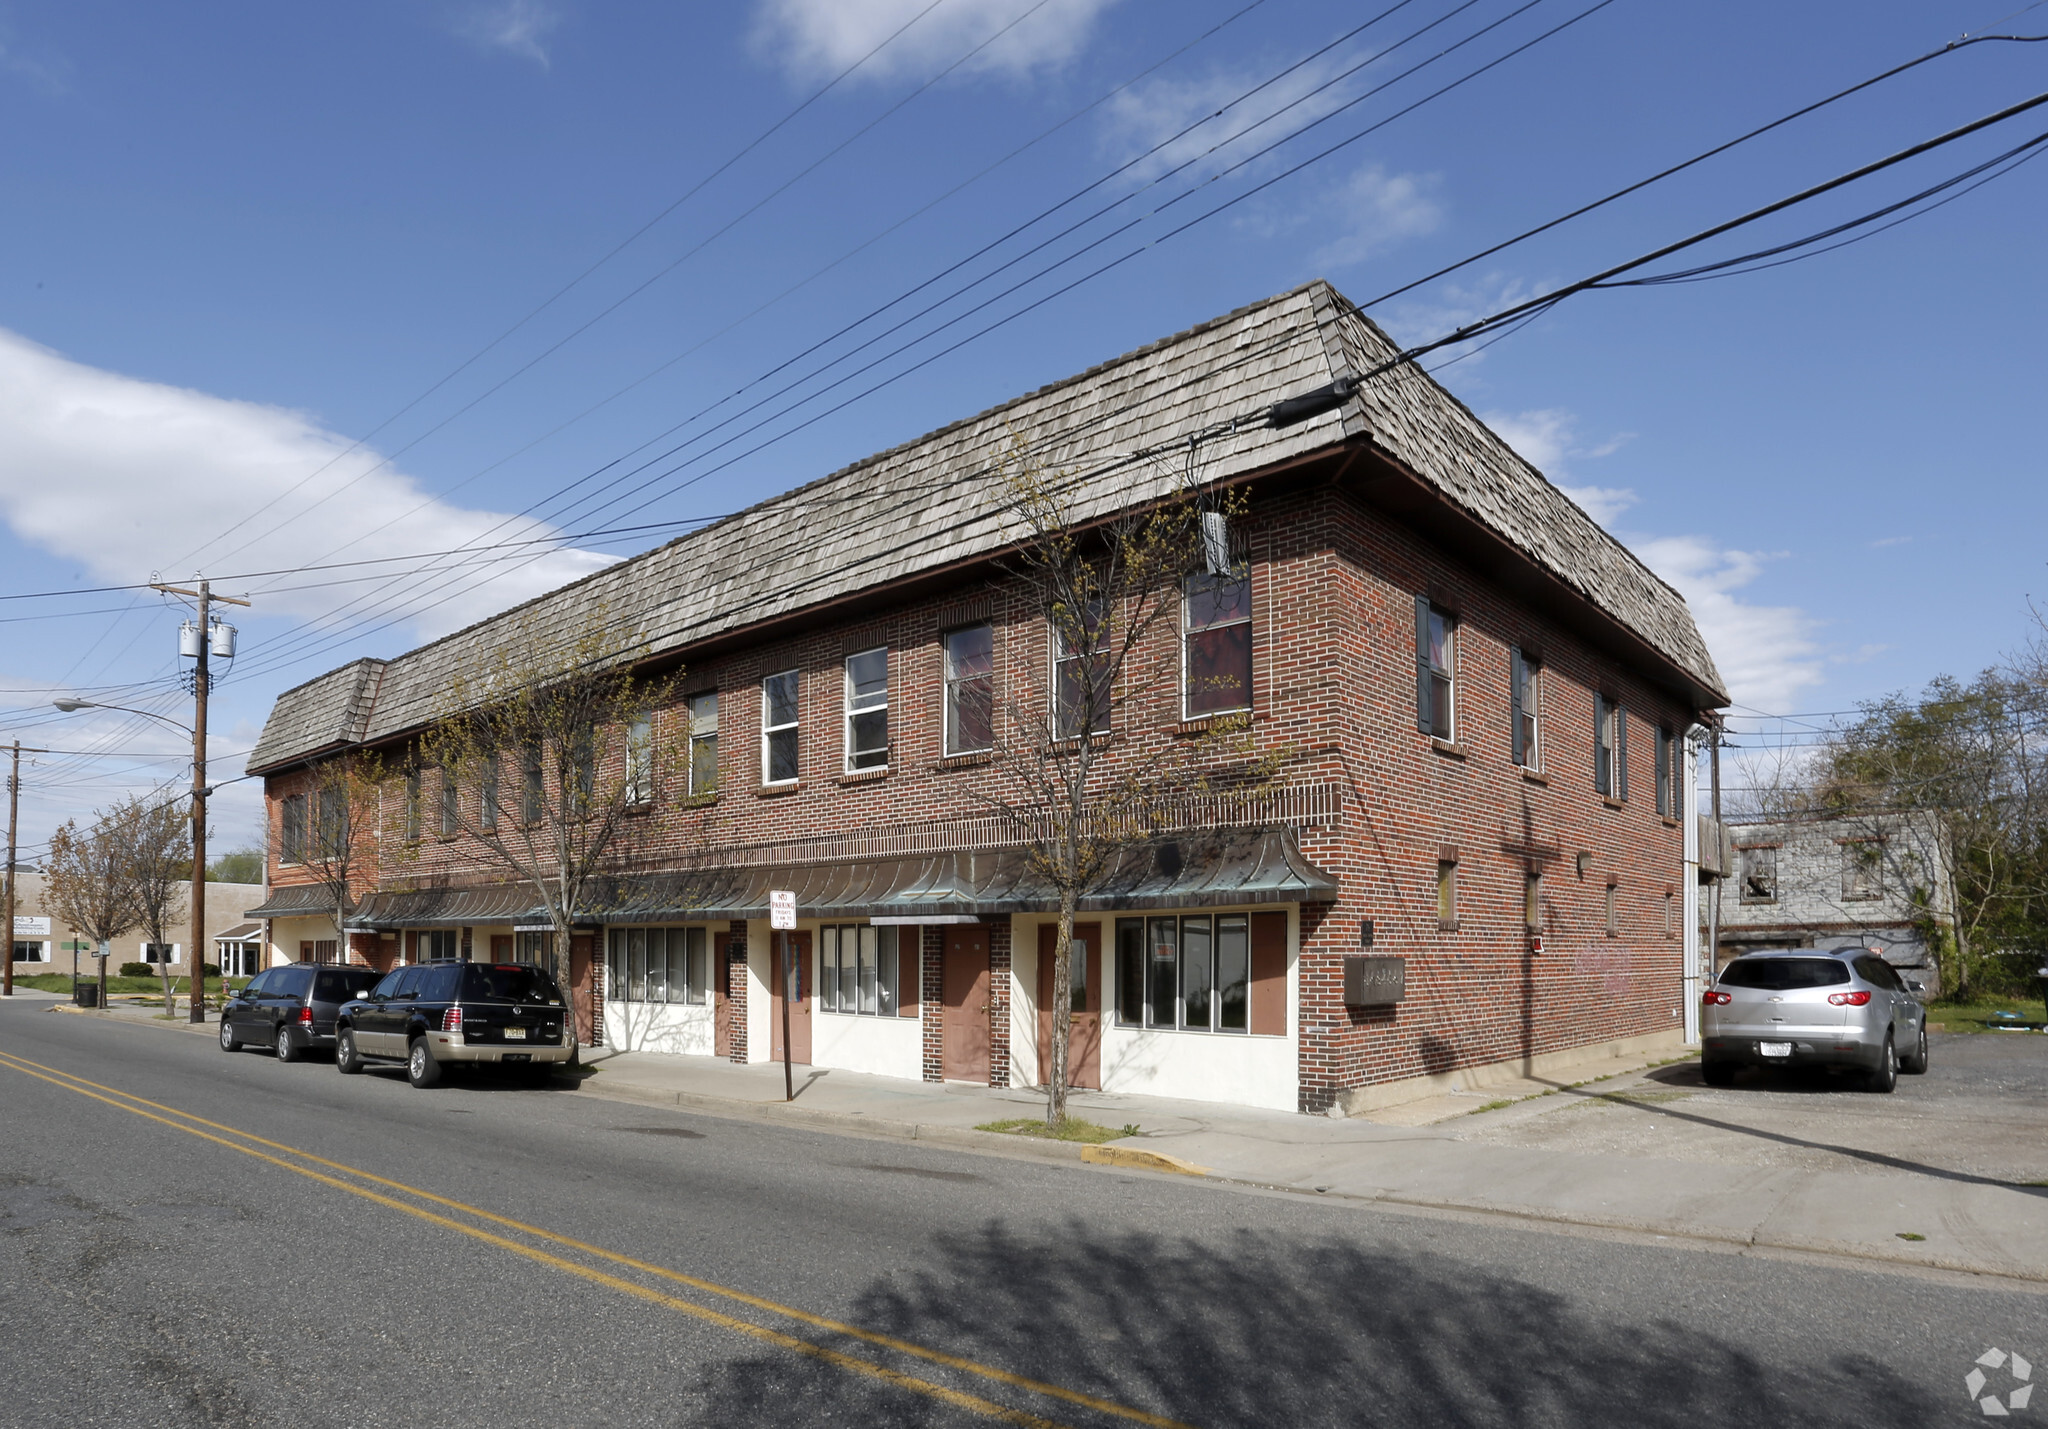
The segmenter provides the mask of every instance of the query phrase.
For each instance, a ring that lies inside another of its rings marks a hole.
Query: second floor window
[[[1841,843],[1842,869],[1842,895],[1844,899],[1874,899],[1884,894],[1883,862],[1883,843],[1875,839],[1856,839]]]
[[[1682,814],[1681,784],[1680,780],[1682,747],[1670,728],[1661,726],[1656,730],[1656,774],[1657,810],[1660,815],[1676,819]]]
[[[1538,663],[1518,647],[1510,649],[1510,684],[1511,758],[1516,765],[1532,770],[1541,769]]]
[[[714,690],[687,697],[686,701],[689,723],[689,760],[688,767],[689,793],[693,796],[705,796],[716,792],[718,777],[718,698]]]
[[[1249,571],[1218,575],[1198,574],[1187,577],[1183,607],[1184,629],[1184,716],[1191,717],[1250,709],[1252,704],[1252,629]]]
[[[984,751],[993,747],[993,715],[994,695],[992,626],[980,624],[947,633],[943,638],[945,670],[944,753],[949,756]]]
[[[1746,848],[1739,851],[1740,867],[1739,900],[1743,903],[1776,903],[1778,896],[1778,884],[1777,847],[1771,846]]]
[[[441,771],[438,789],[438,826],[440,835],[445,838],[454,836],[460,832],[459,786],[452,771],[444,766]]]
[[[498,824],[499,796],[499,783],[497,759],[495,752],[487,756],[482,769],[479,787],[479,827],[485,831],[495,831]]]
[[[417,843],[421,836],[421,821],[422,781],[420,771],[414,770],[405,775],[403,789],[403,838],[408,843]],[[323,793],[322,804],[322,844],[331,847],[325,817],[327,798]]]
[[[624,799],[627,804],[640,805],[652,802],[654,792],[653,775],[653,740],[651,716],[643,715],[630,722],[626,733]]]
[[[520,752],[522,776],[522,823],[538,824],[546,814],[546,796],[542,747],[537,741],[523,747]]]
[[[849,656],[845,662],[845,770],[849,773],[889,766],[888,699],[888,649],[878,648]]]
[[[1595,712],[1594,784],[1597,793],[1617,801],[1627,801],[1627,723],[1625,711],[1617,702],[1602,695],[1595,695]]]
[[[1093,605],[1082,615],[1069,619],[1056,619],[1053,634],[1055,662],[1054,714],[1057,738],[1068,739],[1107,731],[1111,721],[1113,670],[1110,654],[1111,631],[1102,606]]]
[[[1448,613],[1432,605],[1426,597],[1416,597],[1416,646],[1417,724],[1421,731],[1443,741],[1454,740],[1455,656],[1456,620]]]
[[[798,671],[790,670],[767,676],[762,683],[762,778],[764,784],[796,783],[799,773],[799,736]]]
[[[285,796],[281,802],[279,854],[280,864],[297,864],[305,859],[307,796],[303,794]]]

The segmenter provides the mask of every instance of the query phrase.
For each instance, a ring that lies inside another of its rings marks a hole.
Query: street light
[[[213,791],[205,782],[204,736],[192,727],[161,714],[139,709],[67,697],[52,700],[55,708],[66,713],[86,709],[106,709],[160,720],[191,736],[194,742],[192,804],[193,836],[193,877],[189,901],[191,920],[188,953],[190,992],[188,999],[188,1019],[195,1024],[205,1022],[204,997],[205,906],[204,836],[206,799]]]

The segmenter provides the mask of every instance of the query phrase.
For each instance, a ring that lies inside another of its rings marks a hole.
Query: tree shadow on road
[[[1336,1239],[1307,1247],[1294,1238],[1246,1230],[1219,1244],[1154,1235],[1102,1235],[1075,1224],[1057,1239],[1022,1238],[994,1224],[970,1236],[938,1238],[925,1269],[869,1288],[849,1318],[861,1326],[1188,1423],[1203,1426],[1349,1425],[1650,1426],[1714,1424],[1921,1426],[1949,1407],[1874,1356],[1846,1355],[1826,1364],[1768,1365],[1735,1344],[1672,1323],[1604,1321],[1550,1290],[1425,1253],[1381,1253]],[[919,1395],[854,1389],[851,1374],[791,1355],[765,1355],[725,1364],[697,1387],[702,1423],[952,1424],[969,1417]],[[1060,1421],[1082,1424],[1117,1422],[1087,1409],[895,1356],[896,1367]],[[833,1345],[868,1357],[857,1341]]]

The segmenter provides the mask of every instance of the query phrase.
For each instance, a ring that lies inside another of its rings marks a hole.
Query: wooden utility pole
[[[199,580],[196,591],[152,583],[157,590],[197,600],[198,611],[198,638],[194,680],[195,718],[193,729],[192,842],[193,857],[190,902],[190,931],[187,955],[190,978],[188,1020],[196,1024],[205,1022],[204,983],[204,953],[206,945],[206,804],[210,790],[206,783],[206,751],[208,696],[210,684],[209,654],[212,642],[211,606],[214,601],[248,608],[249,600],[214,595],[207,580]]]
[[[0,996],[13,996],[14,932],[16,911],[16,872],[19,778],[19,759],[22,752],[43,753],[48,751],[36,749],[24,750],[17,739],[13,742],[11,750],[11,770],[8,783],[9,811],[4,889],[4,917],[8,940],[5,961],[0,964]]]

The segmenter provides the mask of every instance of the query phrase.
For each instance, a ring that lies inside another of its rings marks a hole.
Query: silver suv
[[[1900,1072],[1925,1073],[1929,1057],[1924,1008],[1890,964],[1872,950],[1806,948],[1753,953],[1731,961],[1702,999],[1702,1075],[1710,1085],[1729,1085],[1739,1065],[1814,1065],[1854,1069],[1863,1074],[1867,1090],[1890,1093]]]

